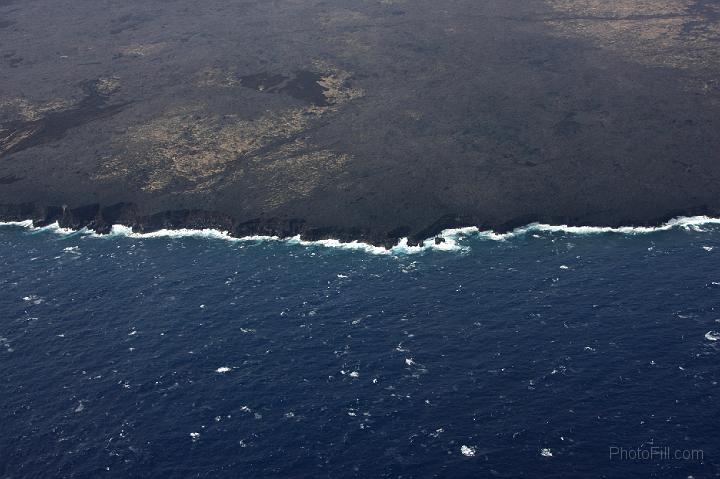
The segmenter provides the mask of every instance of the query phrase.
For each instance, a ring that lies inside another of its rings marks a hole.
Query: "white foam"
[[[473,228],[465,228],[444,230],[439,236],[445,241],[436,244],[434,238],[427,239],[420,245],[410,246],[407,238],[400,239],[397,245],[390,248],[381,247],[358,241],[345,242],[335,239],[311,240],[303,240],[300,235],[288,238],[281,238],[277,236],[270,236],[256,235],[241,237],[233,237],[226,231],[221,231],[213,229],[203,229],[199,230],[187,229],[181,229],[173,230],[165,229],[147,233],[141,233],[133,232],[131,228],[123,225],[113,225],[111,232],[108,236],[122,236],[132,238],[155,238],[166,237],[173,238],[192,237],[218,239],[235,242],[259,242],[272,241],[283,242],[287,244],[311,247],[320,247],[341,249],[355,251],[361,251],[369,254],[384,255],[392,255],[415,254],[431,250],[444,251],[460,251],[468,248],[459,246],[457,240],[459,235],[472,232]]]
[[[41,227],[34,227],[31,222],[28,228],[36,232],[48,232],[60,235],[69,235],[77,232],[82,233],[89,233],[87,229],[85,228],[77,231],[70,228],[66,228],[60,227],[59,223],[55,222],[49,225]]]
[[[38,305],[44,302],[44,298],[34,294],[30,294],[30,295],[23,297],[23,301],[27,302],[31,302],[33,304]]]
[[[707,340],[712,341],[716,341],[720,340],[720,332],[712,331],[708,331],[704,336]]]
[[[500,234],[490,231],[486,231],[482,232],[476,229],[475,230],[480,236],[488,239],[499,240],[505,240],[532,232],[558,232],[579,235],[592,235],[612,233],[619,234],[632,235],[647,234],[679,228],[696,231],[703,231],[698,229],[699,226],[709,224],[720,224],[720,218],[714,218],[706,216],[694,216],[692,217],[678,217],[656,227],[631,226],[613,227],[581,226],[553,225],[538,223],[532,223],[514,230],[508,233]]]
[[[33,227],[33,221],[31,220],[25,220],[23,221],[16,221],[4,222],[0,222],[0,227],[4,226],[11,227],[11,226],[18,227],[29,228]]]
[[[6,349],[7,352],[12,352],[14,351],[9,342],[7,339],[8,338],[0,337],[0,345],[3,345]]]
[[[144,233],[133,232],[132,228],[124,225],[113,225],[108,236],[120,236],[132,238],[176,238],[193,237],[228,240],[238,240],[230,236],[228,232],[214,229],[189,229],[185,228],[175,229],[163,229],[156,231]]]
[[[461,453],[462,455],[467,457],[471,457],[475,456],[476,450],[475,448],[470,446],[465,445],[461,445]]]
[[[358,241],[345,242],[335,239],[328,239],[312,241],[304,240],[299,236],[288,238],[281,238],[277,236],[255,235],[236,238],[232,236],[228,232],[215,229],[166,229],[145,233],[132,232],[132,228],[122,225],[113,225],[109,235],[98,235],[84,228],[77,232],[67,228],[61,228],[57,222],[43,227],[34,227],[31,220],[8,222],[0,222],[0,226],[13,226],[26,228],[35,231],[45,231],[63,235],[78,233],[94,237],[165,238],[179,238],[190,237],[216,239],[235,242],[256,242],[275,241],[304,246],[335,248],[381,255],[400,255],[415,254],[431,251],[441,251],[458,252],[467,251],[469,247],[459,244],[466,237],[475,237],[481,239],[496,241],[504,241],[531,233],[533,237],[539,237],[536,232],[563,233],[575,235],[619,234],[630,235],[649,234],[679,228],[691,231],[702,232],[701,225],[712,224],[720,224],[720,219],[706,216],[677,217],[657,227],[628,226],[618,227],[575,226],[532,223],[505,233],[497,233],[491,230],[482,231],[475,227],[468,227],[447,229],[415,246],[410,246],[407,238],[403,238],[394,246],[390,248],[376,246]],[[441,238],[440,242],[436,243],[435,238]]]
[[[231,368],[224,366],[222,367],[220,367],[215,370],[218,373],[222,374],[231,371]]]

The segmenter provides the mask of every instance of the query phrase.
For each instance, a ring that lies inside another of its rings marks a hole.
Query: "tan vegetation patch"
[[[266,186],[269,194],[264,200],[266,208],[274,208],[286,203],[291,200],[306,196],[321,184],[335,177],[343,171],[343,167],[350,159],[349,155],[339,153],[325,149],[314,149],[303,140],[299,139],[254,160],[258,175],[262,180],[262,184]]]
[[[128,45],[120,48],[119,50],[122,55],[129,56],[142,57],[152,55],[157,53],[163,50],[167,45],[163,42],[159,42],[155,43],[143,44],[138,44]]]
[[[635,15],[652,15],[683,14],[690,2],[686,0],[576,0],[548,0],[552,7],[558,11],[569,14],[602,17],[625,17]]]
[[[100,159],[101,168],[92,176],[92,180],[101,181],[121,177],[129,177],[131,173],[128,163],[117,157],[107,157],[107,156]]]
[[[110,95],[116,92],[120,87],[120,79],[117,77],[100,77],[95,84],[95,88],[98,93],[105,95]]]
[[[366,23],[368,20],[368,16],[360,12],[348,9],[338,8],[333,8],[326,11],[318,17],[318,21],[323,25],[331,28],[346,27]]]
[[[314,148],[301,139],[304,131],[320,117],[338,109],[343,104],[363,95],[363,90],[347,87],[350,74],[317,61],[314,66],[327,72],[318,83],[322,85],[330,104],[326,106],[296,107],[274,112],[270,111],[255,119],[244,119],[237,115],[221,115],[211,112],[205,104],[193,104],[167,111],[147,123],[131,127],[116,143],[117,148],[126,152],[122,159],[105,158],[94,177],[98,180],[109,180],[132,176],[131,180],[144,191],[155,192],[190,193],[216,187],[227,182],[238,181],[249,172],[269,186],[265,190],[270,192],[265,206],[273,207],[300,195],[305,195],[331,175],[338,173],[347,160],[348,156],[323,149]],[[223,79],[228,77],[224,74],[205,71],[199,78]]]
[[[236,72],[225,70],[218,68],[210,68],[200,72],[197,76],[194,84],[199,87],[210,87],[229,88],[237,86],[241,84]]]
[[[337,54],[345,58],[351,59],[357,56],[371,53],[377,49],[377,42],[376,38],[365,34],[361,31],[345,30],[337,34],[335,41],[337,45]]]
[[[330,104],[338,106],[349,101],[362,97],[364,94],[364,90],[357,88],[345,88],[345,82],[349,76],[345,71],[334,75],[324,75],[318,83],[325,89],[324,95]]]
[[[302,156],[298,154],[296,149],[289,149],[283,144],[286,139],[304,130],[316,115],[321,113],[315,109],[292,109],[278,113],[270,113],[256,120],[242,120],[235,117],[222,117],[213,116],[196,119],[199,112],[185,112],[161,118],[130,132],[130,140],[140,146],[152,145],[149,155],[141,155],[135,160],[145,161],[150,173],[143,187],[147,191],[160,191],[179,179],[192,184],[191,191],[207,188],[223,178],[226,172],[231,169],[236,180],[248,168],[266,171],[270,164],[292,153],[295,163],[284,163],[284,167],[288,172],[297,161],[307,165],[311,159],[325,160],[327,156],[315,154]],[[265,154],[259,151],[271,146],[269,153]],[[272,142],[277,142],[279,146],[272,149]]]
[[[196,185],[206,185],[211,178],[217,178],[243,156],[251,154],[274,140],[285,137],[302,130],[310,119],[302,109],[291,110],[277,114],[270,114],[253,121],[240,119],[235,116],[218,116],[208,115],[201,106],[172,112],[143,125],[132,128],[129,133],[130,150],[138,151],[135,161],[139,162],[151,173],[142,188],[148,191],[161,191],[178,179]]]
[[[49,113],[66,109],[74,105],[74,101],[63,99],[54,99],[46,102],[38,103],[31,102],[24,98],[16,97],[11,98],[4,98],[0,99],[0,113],[6,118],[24,121],[35,121],[40,119]]]
[[[32,123],[25,128],[17,130],[0,128],[0,155],[10,150],[36,134],[41,130],[41,125],[38,123]]]
[[[421,120],[423,118],[423,114],[421,111],[415,110],[406,110],[405,109],[404,114],[411,119],[417,121]]]
[[[720,49],[716,46],[720,38],[720,23],[692,9],[693,2],[689,0],[545,0],[553,9],[567,19],[553,19],[546,22],[561,36],[588,38],[600,46],[615,51],[639,63],[652,66],[666,66],[685,69],[716,70],[720,64]]]
[[[348,80],[352,77],[350,73],[337,68],[332,65],[317,59],[313,64],[314,68],[318,71],[323,71],[328,72],[323,75],[318,83],[325,89],[324,95],[332,107],[336,108],[347,102],[363,97],[366,93],[360,88],[348,87]]]

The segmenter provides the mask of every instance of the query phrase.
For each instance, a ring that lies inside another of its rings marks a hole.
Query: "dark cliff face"
[[[404,236],[416,243],[446,228],[471,225],[503,231],[532,221],[597,225],[656,224],[678,214],[720,214],[720,53],[710,47],[720,40],[720,14],[704,1],[643,2],[462,0],[441,5],[431,1],[241,2],[175,0],[78,2],[37,0],[0,4],[0,219],[31,219],[106,232],[116,222],[145,232],[165,228],[217,228],[238,236],[261,234],[319,239],[331,237],[389,246]]]

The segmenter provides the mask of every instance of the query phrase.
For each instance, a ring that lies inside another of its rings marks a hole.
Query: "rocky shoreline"
[[[10,205],[0,204],[0,222],[17,222],[31,220],[34,227],[42,227],[57,223],[60,227],[75,230],[87,229],[101,235],[110,233],[114,224],[129,227],[136,233],[150,233],[162,230],[190,229],[194,230],[211,229],[225,232],[232,237],[269,236],[285,239],[298,236],[305,241],[315,241],[333,239],[345,243],[357,241],[388,249],[395,246],[403,239],[407,239],[408,246],[416,246],[433,237],[437,243],[444,241],[439,235],[445,230],[456,228],[476,227],[481,231],[492,231],[500,235],[533,223],[538,223],[579,227],[658,227],[675,218],[697,216],[720,217],[720,210],[704,206],[681,211],[670,212],[665,215],[643,221],[626,221],[609,219],[605,222],[584,222],[576,218],[526,216],[498,224],[474,221],[467,217],[447,215],[419,233],[409,236],[403,236],[390,232],[383,234],[374,234],[355,229],[314,228],[302,219],[288,219],[272,218],[238,221],[222,213],[199,210],[175,210],[146,215],[140,214],[136,205],[129,203],[120,203],[108,206],[93,204],[74,208],[59,206],[41,206],[31,203]]]
[[[21,221],[32,220],[34,227],[41,227],[56,223],[61,227],[76,230],[85,228],[99,234],[110,234],[113,225],[121,225],[129,227],[136,233],[148,233],[167,229],[171,230],[186,229],[213,229],[226,232],[232,237],[263,236],[274,236],[282,239],[298,236],[307,241],[334,239],[344,242],[360,241],[376,246],[391,248],[402,238],[391,234],[383,236],[373,235],[358,229],[339,229],[311,227],[303,219],[291,219],[271,218],[242,221],[235,220],[231,216],[216,212],[190,209],[165,211],[148,215],[140,214],[136,205],[129,203],[122,203],[106,206],[95,204],[73,208],[60,206],[41,206],[31,203],[12,205],[0,205],[0,222]],[[460,226],[459,222],[448,218],[437,223],[437,227],[427,232],[429,237],[447,228]],[[428,238],[417,236],[408,240],[409,245],[416,245]]]

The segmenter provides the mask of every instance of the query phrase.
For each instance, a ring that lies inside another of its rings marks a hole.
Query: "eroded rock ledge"
[[[491,230],[502,234],[531,223],[560,224],[572,226],[641,226],[652,227],[659,226],[674,218],[686,216],[720,216],[720,210],[706,206],[702,206],[682,211],[675,211],[646,221],[610,219],[603,223],[584,221],[580,218],[523,216],[501,223],[478,222],[470,217],[458,215],[446,215],[421,231],[407,235],[407,228],[397,228],[384,234],[372,233],[358,229],[325,228],[313,227],[301,219],[264,218],[247,221],[238,221],[222,213],[199,210],[176,210],[147,215],[139,214],[136,205],[129,203],[120,203],[108,206],[93,204],[75,208],[59,206],[40,206],[31,203],[11,205],[0,205],[0,222],[7,222],[32,220],[35,227],[41,227],[56,223],[61,227],[76,230],[85,228],[99,234],[110,234],[113,225],[129,226],[135,233],[148,233],[163,230],[191,229],[195,230],[210,229],[226,232],[231,236],[238,238],[252,236],[275,236],[283,239],[298,236],[307,241],[334,239],[344,242],[360,241],[376,246],[390,248],[396,245],[400,239],[407,238],[410,246],[421,244],[425,240],[434,237],[447,229],[475,226],[482,231]]]

